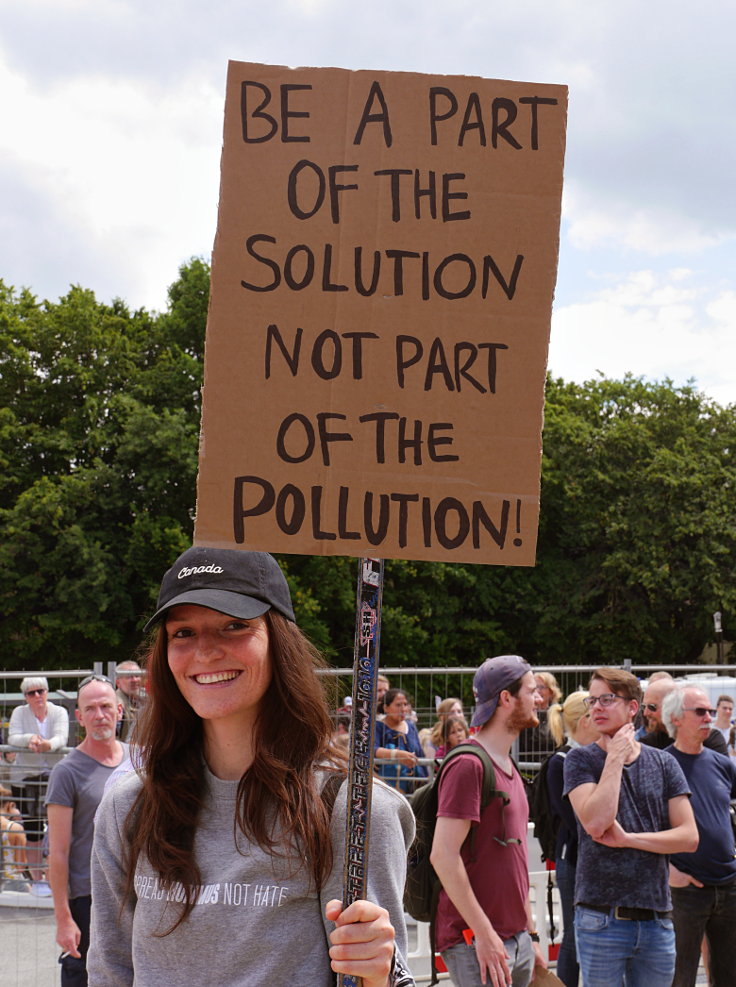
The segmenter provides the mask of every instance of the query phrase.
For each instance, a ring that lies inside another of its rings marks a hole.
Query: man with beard
[[[132,732],[139,713],[145,703],[145,694],[142,689],[142,676],[141,669],[137,662],[128,659],[117,665],[116,672],[116,696],[123,709],[123,717],[119,729],[119,739],[123,741],[130,741]]]
[[[442,884],[436,916],[436,943],[456,987],[478,987],[487,981],[494,987],[528,987],[535,965],[545,966],[530,905],[527,851],[528,804],[524,784],[509,754],[521,730],[539,723],[534,711],[540,700],[531,666],[521,657],[505,655],[486,660],[475,674],[473,687],[476,703],[471,725],[479,729],[471,741],[485,749],[495,765],[496,788],[504,791],[509,799],[493,798],[480,810],[484,771],[481,759],[472,753],[460,755],[450,762],[440,778],[437,821],[430,860]]]
[[[86,956],[88,947],[91,904],[90,869],[94,818],[108,778],[128,755],[128,745],[116,740],[116,727],[123,714],[112,683],[103,677],[94,675],[82,680],[78,690],[76,719],[86,732],[83,741],[52,769],[46,799],[49,829],[49,880],[53,896],[56,922],[56,940],[62,951],[61,987],[87,987]]]
[[[644,695],[644,699],[642,708],[647,724],[646,734],[640,738],[642,744],[663,750],[669,747],[671,743],[671,738],[662,718],[662,705],[666,696],[675,688],[676,682],[670,677],[650,680]],[[710,728],[704,737],[704,746],[724,755],[728,754],[727,743],[723,735],[719,730]]]
[[[670,987],[675,967],[675,942],[669,886],[668,854],[693,851],[698,845],[698,833],[689,799],[689,789],[680,766],[669,753],[638,743],[633,724],[642,697],[637,678],[628,671],[602,667],[592,674],[587,702],[593,724],[601,734],[597,742],[570,750],[564,762],[564,791],[577,815],[579,836],[575,891],[575,930],[579,963],[585,987],[620,987],[624,984]]]

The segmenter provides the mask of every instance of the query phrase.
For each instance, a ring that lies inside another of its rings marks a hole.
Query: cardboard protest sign
[[[198,543],[286,552],[529,565],[534,563],[538,511],[544,381],[558,248],[567,94],[562,86],[404,73],[287,68],[233,62],[228,70],[218,227],[213,255],[212,292],[206,342],[204,399],[195,538]]]

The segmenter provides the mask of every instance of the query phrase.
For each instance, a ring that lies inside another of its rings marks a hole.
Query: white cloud
[[[0,278],[53,298],[74,282],[93,289],[104,300],[119,294],[132,306],[161,307],[179,264],[193,254],[210,254],[216,222],[226,58],[286,64],[452,73],[569,84],[570,96],[560,294],[568,304],[555,311],[551,356],[554,372],[580,379],[599,368],[612,375],[630,371],[685,380],[692,375],[723,401],[733,399],[726,376],[733,365],[736,198],[731,193],[736,134],[727,117],[736,68],[732,52],[736,7],[726,0],[710,0],[694,8],[665,2],[555,0],[545,5],[529,0],[503,6],[468,1],[408,3],[385,0],[347,8],[333,0],[207,0],[2,0],[0,75],[3,109],[0,152],[3,210],[0,216]]]
[[[589,251],[599,247],[613,247],[661,256],[686,252],[701,252],[726,241],[731,237],[724,231],[707,228],[702,218],[684,214],[674,202],[667,206],[627,201],[624,196],[582,194],[572,180],[566,187],[564,199],[564,213],[568,225],[567,234],[572,245],[577,249]]]
[[[0,68],[0,87],[8,97],[0,144],[3,169],[22,175],[25,192],[54,211],[53,223],[73,230],[77,244],[79,265],[67,261],[68,281],[54,287],[63,292],[69,281],[83,280],[84,249],[107,258],[108,282],[84,284],[106,295],[120,294],[134,306],[164,307],[166,286],[175,278],[177,265],[193,253],[209,253],[215,231],[222,122],[222,94],[204,81],[184,80],[174,92],[143,81],[118,81],[104,77],[68,80],[48,90],[35,88],[7,68]],[[28,283],[28,279],[13,269],[11,240],[0,251],[4,266],[0,275],[18,283]]]
[[[628,373],[653,379],[671,378],[679,386],[694,378],[697,386],[723,405],[736,401],[733,368],[736,364],[736,293],[732,290],[708,289],[698,284],[687,270],[674,269],[662,275],[646,270],[633,272],[622,282],[601,289],[586,301],[561,307],[553,315],[549,365],[554,375],[580,382],[602,375],[618,379]]]

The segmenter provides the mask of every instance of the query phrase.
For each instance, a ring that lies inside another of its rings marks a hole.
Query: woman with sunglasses
[[[361,977],[364,987],[407,987],[415,982],[405,969],[406,941],[402,904],[407,849],[413,837],[412,811],[401,795],[380,784],[373,785],[366,899],[342,908],[346,799],[344,755],[331,744],[331,722],[317,670],[323,664],[296,625],[287,583],[276,561],[265,553],[194,547],[183,554],[163,578],[156,612],[146,627],[155,631],[147,659],[149,700],[139,721],[142,770],[120,782],[106,794],[98,813],[92,859],[92,940],[88,961],[89,987],[147,984],[217,983],[219,987],[266,983],[333,987],[336,972]]]
[[[8,744],[20,748],[13,767],[11,788],[19,810],[22,814],[27,840],[27,857],[33,881],[42,881],[44,876],[42,852],[45,824],[43,802],[50,768],[64,756],[61,750],[67,745],[69,730],[69,717],[66,709],[48,701],[48,680],[43,676],[28,676],[21,681],[21,689],[27,704],[14,708],[9,724]]]

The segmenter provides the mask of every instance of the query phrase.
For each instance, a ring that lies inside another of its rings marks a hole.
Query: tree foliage
[[[122,301],[101,305],[90,292],[74,286],[58,303],[40,302],[29,292],[0,285],[0,613],[6,668],[83,667],[94,661],[127,658],[139,643],[142,623],[153,606],[161,574],[192,540],[204,336],[210,268],[196,258],[181,268],[165,313],[131,312]],[[629,378],[577,384],[548,380],[542,475],[542,507],[536,567],[528,569],[399,561],[386,562],[381,657],[385,666],[473,666],[487,654],[517,651],[539,663],[691,662],[712,636],[712,611],[722,609],[727,626],[734,609],[736,408],[716,406],[693,388]],[[290,582],[299,623],[337,665],[351,665],[357,567],[354,559],[280,556]]]
[[[121,301],[100,305],[92,293],[75,286],[57,303],[40,303],[26,290],[18,292],[0,283],[0,617],[7,667],[77,667],[130,654],[138,642],[141,615],[150,611],[161,572],[191,540],[200,409],[201,374],[209,279],[208,265],[196,259],[183,268],[169,295],[169,310],[157,317],[144,311],[130,312]]]
[[[535,607],[539,649],[546,640],[560,659],[571,647],[597,661],[691,662],[697,659],[712,632],[712,612],[719,609],[734,613],[733,569],[736,558],[736,527],[733,504],[736,487],[736,407],[722,408],[690,387],[675,388],[669,381],[651,384],[629,376],[622,381],[604,379],[580,385],[549,381],[544,442],[541,543],[538,578],[532,581],[545,599],[542,607]]]

